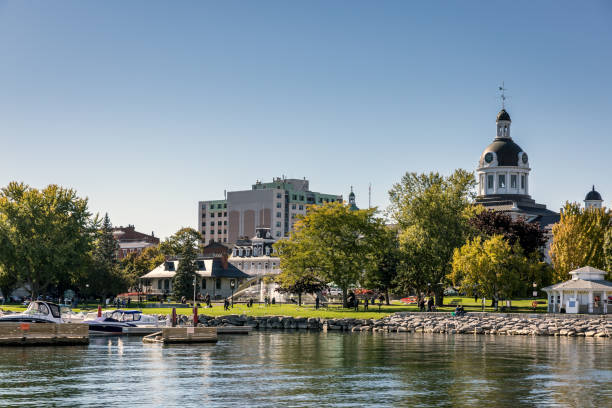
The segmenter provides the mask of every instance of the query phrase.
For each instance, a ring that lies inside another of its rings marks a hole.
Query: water
[[[360,334],[289,332],[255,332],[248,336],[222,336],[217,344],[159,346],[155,344],[143,344],[138,337],[94,338],[89,346],[44,348],[0,348],[0,406],[198,406],[215,407],[244,406],[261,407],[364,406],[423,407],[428,406],[485,407],[558,406],[612,406],[612,341],[603,339],[422,334]]]

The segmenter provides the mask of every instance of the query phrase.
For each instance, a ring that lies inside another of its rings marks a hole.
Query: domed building
[[[529,194],[529,179],[531,168],[528,154],[511,138],[511,119],[509,113],[503,108],[498,114],[496,120],[496,135],[492,143],[486,147],[480,157],[477,170],[478,184],[478,193],[475,202],[489,209],[507,212],[514,216],[522,216],[529,222],[538,222],[542,228],[555,223],[559,220],[559,214],[547,209],[545,205],[536,203]]]
[[[585,206],[585,208],[594,208],[601,209],[603,204],[603,200],[602,197],[599,192],[596,191],[594,185],[593,186],[592,190],[588,192],[584,200]]]

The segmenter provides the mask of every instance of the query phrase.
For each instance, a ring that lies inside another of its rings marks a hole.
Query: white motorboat
[[[59,324],[64,322],[61,315],[60,306],[54,303],[43,301],[32,301],[24,312],[13,314],[6,314],[0,318],[0,322],[15,322],[38,323],[55,323]]]
[[[102,317],[97,317],[97,314],[89,313],[83,323],[87,323],[91,334],[120,334],[124,332],[124,328],[133,327],[158,327],[166,322],[160,322],[156,316],[148,315],[144,314],[140,311],[130,310],[115,310],[102,313]],[[96,315],[92,320],[91,315]]]

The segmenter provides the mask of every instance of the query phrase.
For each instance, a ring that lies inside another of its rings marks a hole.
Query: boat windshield
[[[110,317],[118,321],[125,322],[139,321],[140,319],[140,313],[126,313],[122,311],[114,311],[111,315]]]
[[[47,315],[49,314],[49,309],[46,304],[37,302],[31,302],[28,307],[26,311],[24,312],[25,314],[34,315],[38,314]]]

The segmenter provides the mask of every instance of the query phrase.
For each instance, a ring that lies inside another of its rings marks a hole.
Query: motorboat
[[[6,314],[0,317],[0,322],[12,322],[35,323],[56,323],[58,324],[63,323],[60,306],[57,304],[44,301],[31,301],[24,313]]]
[[[83,323],[86,316],[83,312],[79,313],[75,313],[70,307],[71,306],[60,304],[60,310],[61,316],[64,323]]]
[[[91,319],[92,313],[88,314],[86,318],[83,322],[89,325],[90,334],[120,334],[124,332],[124,328],[135,327],[160,327],[160,322],[156,316],[148,315],[144,314],[140,311],[132,310],[120,310],[102,312],[102,316]]]

